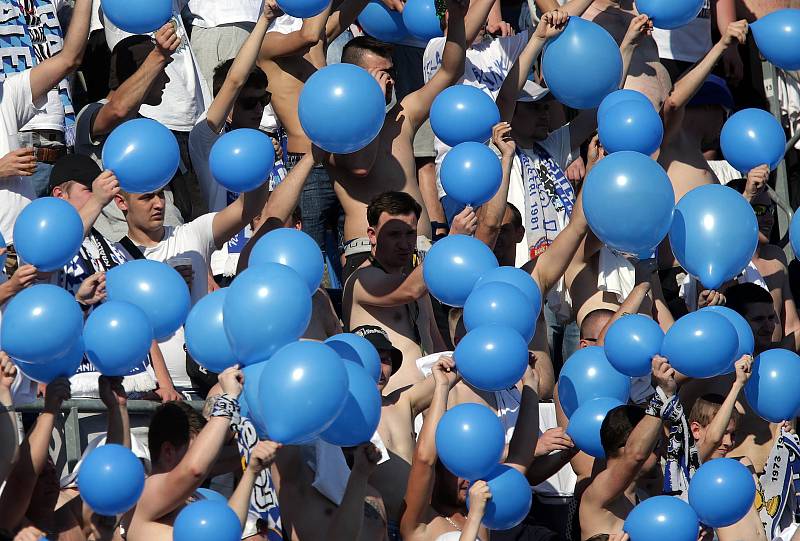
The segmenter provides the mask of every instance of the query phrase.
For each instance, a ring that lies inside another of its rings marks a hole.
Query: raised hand
[[[109,410],[127,405],[127,394],[123,386],[123,377],[118,376],[114,377],[100,376],[98,379],[99,397]]]
[[[666,358],[657,355],[652,358],[652,379],[654,384],[662,389],[667,396],[670,397],[674,395],[677,389],[677,384],[675,378],[675,371],[668,362]]]
[[[64,401],[69,399],[71,395],[70,384],[69,379],[65,378],[59,378],[46,385],[44,400],[44,411],[56,414],[60,411],[61,406]]]
[[[749,355],[743,355],[735,364],[735,384],[741,387],[743,387],[752,375],[752,370],[753,358]]]
[[[372,473],[380,460],[382,455],[380,451],[375,445],[370,442],[358,446],[354,451],[354,461],[353,472],[357,472],[362,474],[368,476]]]
[[[511,125],[507,122],[500,122],[493,127],[492,140],[494,144],[500,151],[503,158],[513,158],[516,151],[516,144],[511,135]]]
[[[450,235],[461,234],[471,236],[474,234],[478,224],[478,218],[472,207],[466,206],[460,213],[455,216],[451,225]]]
[[[172,21],[169,21],[160,28],[155,34],[156,52],[160,54],[164,59],[169,60],[171,59],[173,53],[180,47],[181,41],[180,37],[177,34],[176,28]]]
[[[109,204],[120,191],[119,181],[112,171],[106,170],[101,173],[92,183],[92,194],[102,206]]]
[[[647,15],[638,15],[632,19],[630,23],[621,45],[621,49],[628,47],[635,47],[639,45],[644,37],[652,34],[653,28],[653,24]]]
[[[470,512],[475,512],[482,516],[485,510],[487,502],[491,499],[492,495],[487,482],[482,480],[478,480],[471,484],[469,491],[469,506]]]
[[[98,272],[84,279],[75,295],[77,302],[86,306],[92,306],[99,303],[105,299],[107,295],[106,288],[106,277],[104,272]]]
[[[235,366],[228,368],[221,373],[218,378],[219,383],[224,393],[232,397],[236,398],[242,393],[244,377],[243,374],[239,369],[237,364]]]
[[[721,39],[721,42],[725,47],[737,44],[745,44],[746,39],[749,28],[749,26],[746,20],[740,20],[730,23],[727,27]]]
[[[569,15],[565,10],[557,9],[543,14],[538,24],[534,33],[534,37],[546,40],[557,36],[565,29],[569,19]]]
[[[547,455],[554,451],[570,450],[574,448],[574,442],[563,427],[555,427],[547,430],[538,438],[535,453],[536,457]]]
[[[259,473],[269,467],[275,460],[278,450],[282,447],[280,443],[266,440],[263,440],[258,442],[258,443],[251,453],[250,460],[247,466],[249,469],[255,473]]]
[[[432,368],[432,373],[435,383],[440,386],[447,386],[450,390],[460,379],[460,377],[456,370],[455,362],[451,357],[441,356]]]

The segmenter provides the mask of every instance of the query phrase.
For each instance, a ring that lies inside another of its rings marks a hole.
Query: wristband
[[[227,394],[218,396],[212,407],[210,417],[225,417],[231,420],[231,424],[238,424],[240,421],[240,407],[238,399]]]

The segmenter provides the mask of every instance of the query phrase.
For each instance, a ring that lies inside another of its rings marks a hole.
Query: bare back
[[[689,140],[681,129],[662,148],[657,161],[667,172],[674,190],[676,203],[689,191],[700,186],[710,184],[719,184],[719,181],[701,152],[699,145]]]

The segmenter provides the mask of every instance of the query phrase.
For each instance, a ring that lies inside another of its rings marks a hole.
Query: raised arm
[[[564,5],[562,9],[566,10],[570,16],[581,17],[588,8],[593,2],[595,0],[571,0]]]
[[[612,325],[617,321],[626,315],[638,313],[642,304],[650,291],[651,287],[650,282],[639,282],[633,289],[599,333],[597,343],[598,347],[603,345],[605,336]]]
[[[273,463],[275,459],[277,451],[282,445],[271,441],[263,440],[256,445],[251,454],[249,461],[235,490],[229,500],[229,505],[236,513],[239,518],[242,528],[245,527],[250,506],[251,497],[255,483],[259,475]]]
[[[481,523],[485,512],[486,506],[492,495],[487,482],[482,480],[477,480],[470,486],[469,493],[469,509],[465,524],[459,537],[459,541],[474,541],[478,539],[481,527]]]
[[[381,457],[380,451],[371,442],[358,446],[354,451],[354,462],[341,503],[331,517],[328,541],[349,541],[359,539],[363,525],[365,501],[367,496],[367,484],[370,477]]]
[[[120,191],[119,183],[113,171],[105,170],[92,182],[92,195],[79,211],[84,228],[84,236],[88,235],[105,206],[109,204]]]
[[[471,2],[464,18],[466,43],[468,47],[476,40],[480,31],[487,23],[490,13],[494,10],[494,6],[497,4],[496,0],[477,0]]]
[[[534,458],[539,431],[539,421],[538,417],[539,401],[538,390],[539,380],[537,372],[529,365],[523,378],[523,389],[518,418],[515,427],[514,433],[509,444],[509,449],[505,464],[516,469],[525,475]]]
[[[329,44],[345,31],[356,19],[368,2],[368,0],[345,0],[335,7],[328,18],[325,29],[327,43]]]
[[[268,31],[262,42],[259,55],[259,62],[281,57],[301,56],[323,39],[326,28],[326,24],[331,11],[330,2],[324,11],[313,17],[304,20],[300,29],[285,34],[277,31]]]
[[[480,207],[478,211],[478,225],[474,236],[493,249],[502,226],[503,218],[506,212],[511,169],[516,151],[516,145],[511,135],[511,125],[507,122],[501,122],[494,126],[492,141],[501,153],[502,179],[500,187],[492,199]]]
[[[112,377],[100,376],[98,381],[99,395],[108,411],[107,443],[110,443],[122,445],[130,449],[131,447],[131,439],[130,424],[127,406],[127,395],[122,383],[123,377]]]
[[[719,35],[724,35],[728,26],[736,20],[736,4],[735,0],[716,0],[711,2],[711,7],[712,15],[719,33]],[[723,54],[723,66],[726,78],[735,86],[743,79],[744,66],[737,47],[729,47]]]
[[[4,483],[6,479],[18,460],[19,452],[17,421],[13,406],[11,387],[17,375],[17,368],[5,352],[0,351],[0,484]]]
[[[746,355],[735,362],[735,379],[728,394],[706,429],[705,437],[702,442],[698,442],[698,452],[701,464],[710,459],[715,450],[719,448],[736,406],[737,398],[752,374],[752,366],[753,360],[751,356]]]
[[[572,440],[563,427],[557,427],[546,430],[538,439],[533,463],[528,469],[526,476],[532,486],[538,485],[557,473],[573,459],[578,452]]]
[[[261,186],[254,190],[243,194],[233,202],[214,216],[212,224],[212,229],[215,246],[218,250],[229,240],[251,222],[254,217],[264,210],[269,194],[269,182],[265,181]]]

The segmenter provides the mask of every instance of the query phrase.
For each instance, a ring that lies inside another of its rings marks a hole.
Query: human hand
[[[9,356],[4,352],[0,350],[0,392],[9,393],[17,374],[17,368]]]
[[[531,387],[534,391],[538,393],[540,379],[538,373],[535,369],[536,363],[537,361],[535,353],[529,350],[528,367],[527,367],[522,379],[523,385]]]
[[[98,379],[99,397],[108,410],[127,406],[127,394],[123,386],[123,377],[119,376],[115,377],[100,376]]]
[[[9,286],[15,294],[29,287],[35,283],[38,277],[38,270],[32,265],[27,264],[19,267],[14,273],[9,280]]]
[[[726,300],[725,296],[721,293],[717,291],[713,290],[704,290],[699,294],[698,303],[698,308],[703,308],[709,306],[720,306],[725,304]]]
[[[587,174],[600,160],[604,158],[606,154],[597,134],[590,140],[588,147],[586,168]]]
[[[172,386],[166,387],[160,387],[153,392],[160,398],[161,402],[183,401],[184,397]]]
[[[33,175],[37,167],[37,163],[33,148],[28,147],[12,150],[0,159],[0,177],[25,176],[29,176]]]
[[[456,369],[455,361],[451,357],[441,356],[432,368],[432,375],[437,386],[447,387],[450,390],[459,381],[460,377]]]
[[[667,396],[670,397],[674,395],[677,389],[677,384],[675,378],[675,370],[671,367],[666,358],[657,355],[652,358],[652,379],[654,384],[662,389]]]
[[[156,45],[154,52],[165,60],[169,61],[174,53],[181,46],[181,40],[177,33],[176,27],[172,21],[168,21],[158,30],[156,32],[154,36]]]
[[[472,207],[467,206],[453,218],[450,230],[450,235],[461,234],[471,236],[475,233],[478,223],[478,218]]]
[[[490,14],[486,29],[487,33],[493,36],[504,37],[513,36],[515,33],[511,24],[506,22],[501,19],[494,19]]]
[[[565,173],[568,180],[574,185],[580,184],[586,178],[586,168],[582,157],[578,156],[568,167]]]
[[[492,495],[487,482],[482,480],[478,480],[473,482],[469,490],[469,513],[476,513],[482,517],[484,513],[487,502],[491,499]]]
[[[270,21],[271,21],[279,17],[284,13],[275,0],[264,0],[262,7],[262,17]]]
[[[119,181],[113,172],[109,170],[105,170],[92,182],[92,195],[102,208],[108,205],[120,191]]]
[[[735,362],[735,385],[739,387],[743,387],[752,375],[752,370],[753,358],[749,355],[743,355],[740,359]]]
[[[244,378],[243,374],[239,369],[238,365],[235,365],[226,369],[219,375],[218,380],[223,392],[231,397],[238,398],[242,391]]]
[[[779,432],[785,432],[789,434],[793,435],[797,434],[795,429],[792,425],[792,421],[783,421],[779,426]]]
[[[61,377],[53,381],[46,386],[44,398],[44,411],[47,412],[57,414],[60,410],[61,406],[64,401],[69,399],[71,395],[69,379]]]
[[[379,69],[369,69],[368,72],[378,83],[382,93],[385,97],[387,90],[393,82],[392,78],[386,71]]]
[[[359,473],[365,476],[369,476],[374,470],[381,458],[381,453],[375,445],[369,442],[357,446],[354,450],[354,460],[353,473]]]
[[[621,44],[620,49],[624,49],[630,47],[636,47],[641,44],[641,40],[646,36],[652,35],[653,29],[653,23],[648,16],[643,14],[634,17],[631,21]]]
[[[560,9],[556,9],[543,14],[534,32],[534,37],[545,40],[555,37],[561,33],[565,29],[569,19],[569,14],[564,10]]]
[[[511,134],[511,125],[506,122],[500,122],[493,127],[492,134],[492,140],[494,144],[500,151],[503,158],[513,158],[516,151],[516,144]]]
[[[720,41],[721,44],[726,48],[735,44],[745,44],[746,39],[749,28],[749,26],[746,20],[740,20],[730,23],[727,27]]]
[[[251,453],[249,462],[247,466],[248,469],[257,474],[266,469],[274,462],[278,450],[282,447],[280,443],[266,440],[263,440],[258,442],[256,446]]]
[[[747,173],[747,177],[744,194],[746,198],[751,199],[764,190],[768,180],[770,172],[769,166],[765,164],[756,167],[752,169]]]
[[[554,451],[570,450],[574,448],[574,442],[563,427],[555,427],[547,430],[538,438],[534,456],[538,457],[548,455]]]
[[[104,272],[98,272],[84,279],[75,295],[76,302],[86,306],[92,306],[99,303],[105,299],[107,295],[106,286],[106,276]]]
[[[19,531],[15,537],[14,537],[13,541],[39,541],[44,538],[45,534],[44,532],[33,526],[28,526]]]

